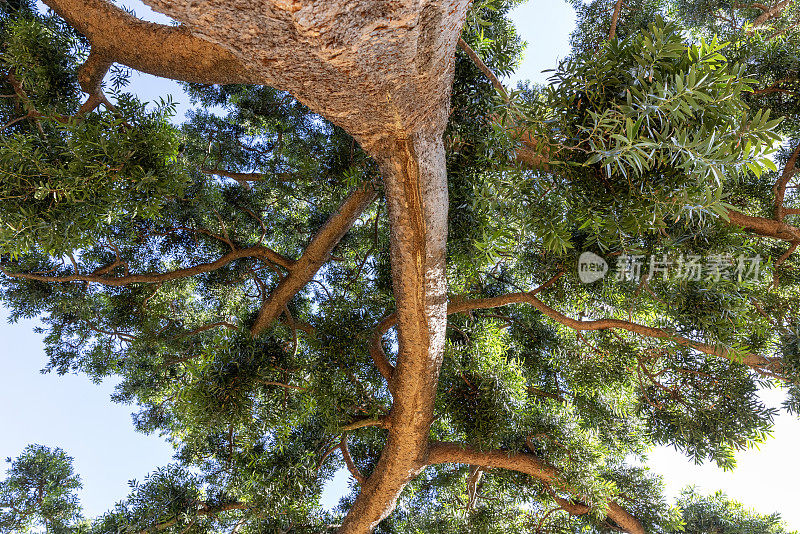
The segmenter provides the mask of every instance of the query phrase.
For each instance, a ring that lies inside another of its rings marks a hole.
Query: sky
[[[130,417],[135,407],[110,403],[115,383],[109,381],[95,385],[83,376],[42,374],[38,371],[46,364],[41,335],[33,333],[36,320],[24,320],[12,325],[7,323],[7,312],[0,307],[0,458],[16,457],[29,442],[60,447],[73,457],[76,470],[82,477],[84,487],[80,496],[87,517],[99,516],[128,494],[130,479],[142,480],[154,468],[170,463],[172,447],[158,436],[148,436],[134,432]],[[795,483],[800,477],[800,464],[797,460],[797,445],[800,441],[800,419],[781,414],[777,419],[772,438],[759,448],[737,454],[738,468],[732,472],[723,472],[714,465],[696,466],[674,450],[660,447],[651,452],[648,464],[654,471],[664,475],[668,495],[674,498],[686,485],[695,485],[705,492],[724,490],[733,498],[763,513],[780,512],[791,528],[800,530],[800,487]],[[516,9],[512,16],[521,35],[528,43],[524,59],[515,76],[503,82],[509,87],[524,78],[544,83],[546,76],[540,72],[555,66],[569,51],[568,36],[574,25],[574,14],[567,4],[558,0],[531,0]],[[191,107],[178,84],[147,75],[133,74],[131,90],[145,100],[151,101],[170,93],[178,104],[178,119]],[[348,480],[348,474],[343,471],[328,485],[324,497],[327,505],[334,505]],[[126,2],[140,17],[159,22],[169,21],[140,3]],[[778,390],[763,393],[764,400],[777,407],[782,395]]]

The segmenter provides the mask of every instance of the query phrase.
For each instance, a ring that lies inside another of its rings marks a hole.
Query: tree
[[[323,532],[578,531],[671,532],[682,519],[663,499],[657,478],[625,462],[656,444],[671,444],[695,459],[734,467],[733,453],[766,439],[775,413],[757,397],[758,387],[786,386],[789,411],[798,407],[797,244],[795,176],[797,156],[797,5],[789,0],[768,5],[650,0],[575,2],[580,17],[572,55],[553,72],[553,85],[506,90],[496,76],[511,72],[523,47],[505,16],[514,1],[435,2],[148,2],[179,25],[154,26],[102,0],[48,0],[53,12],[42,16],[22,1],[2,2],[3,88],[0,201],[3,299],[17,317],[42,315],[51,370],[122,377],[116,399],[138,404],[137,429],[164,434],[176,447],[176,461],[133,489],[130,499],[92,525],[97,531],[152,531]],[[180,128],[169,124],[170,102],[149,108],[124,91],[125,70],[118,65],[183,81],[197,104],[224,108],[224,117],[199,110]],[[350,470],[356,485],[335,517],[318,510],[320,489],[339,465]],[[617,276],[583,285],[579,267],[608,268],[600,256],[617,261]]]
[[[80,518],[80,508],[75,491],[82,487],[79,476],[74,473],[71,463],[72,459],[59,448],[52,449],[39,445],[29,445],[13,463],[10,457],[6,460],[12,464],[7,473],[7,478],[0,483],[0,527],[5,532],[25,532],[33,525],[42,524],[48,532],[67,532],[71,524]]]

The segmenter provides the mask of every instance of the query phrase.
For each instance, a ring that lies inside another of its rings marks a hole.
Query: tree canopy
[[[32,445],[13,463],[0,489],[0,530],[9,531],[245,533],[472,532],[784,533],[779,517],[747,511],[719,494],[707,498],[688,490],[675,506],[664,498],[661,479],[640,464],[653,445],[671,445],[695,460],[735,468],[735,453],[765,441],[777,412],[758,397],[759,388],[784,388],[788,413],[800,412],[800,290],[797,161],[800,151],[800,4],[791,0],[749,5],[717,0],[573,0],[579,18],[570,55],[552,70],[551,84],[504,87],[499,78],[514,72],[525,46],[506,16],[516,1],[345,2],[152,0],[146,3],[176,20],[175,27],[147,23],[103,0],[47,0],[47,14],[25,0],[0,0],[0,299],[13,318],[41,317],[50,371],[120,379],[114,400],[135,406],[135,428],[167,438],[175,447],[175,460],[132,487],[130,496],[101,518],[82,519],[73,491],[81,485],[64,451]],[[126,91],[129,68],[181,80],[196,108],[178,125],[169,98],[148,105]],[[337,470],[346,468],[352,476],[350,491],[332,513],[320,507],[321,491]]]

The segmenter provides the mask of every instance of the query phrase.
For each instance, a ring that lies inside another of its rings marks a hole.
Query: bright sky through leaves
[[[0,418],[0,456],[15,457],[27,443],[39,443],[62,448],[75,458],[75,467],[85,483],[81,497],[87,516],[99,515],[128,493],[127,479],[142,477],[154,467],[170,462],[171,449],[157,437],[134,434],[130,421],[131,407],[111,404],[108,399],[114,384],[93,385],[83,376],[39,375],[38,370],[45,362],[39,335],[32,333],[34,321],[24,321],[12,326],[5,325],[5,315],[0,311],[0,358],[4,367],[0,379],[0,392],[4,409]],[[737,455],[739,466],[733,473],[723,473],[714,465],[692,466],[676,452],[661,448],[653,451],[650,464],[654,470],[669,474],[665,481],[672,497],[686,484],[696,484],[706,491],[725,490],[732,497],[763,512],[779,511],[791,527],[800,529],[800,512],[795,503],[800,502],[800,491],[794,483],[800,473],[793,450],[800,439],[800,421],[787,415],[781,415],[775,429],[775,439],[764,444],[762,448]],[[566,55],[573,18],[571,9],[566,3],[534,0],[516,10],[515,20],[522,35],[529,43],[525,60],[514,79],[503,81],[512,86],[519,78],[542,82],[547,77],[541,70],[554,67],[556,59]],[[178,119],[189,107],[177,84],[142,75],[134,75],[132,90],[145,100],[153,100],[171,92],[178,103]],[[151,10],[141,5],[134,5],[138,16],[147,17]],[[347,476],[336,476],[336,483],[346,483]],[[780,473],[780,477],[766,478],[763,473]],[[333,497],[337,493],[335,484],[328,493]]]

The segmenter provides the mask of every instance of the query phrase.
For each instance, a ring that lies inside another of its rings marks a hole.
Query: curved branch
[[[344,433],[341,438],[340,445],[341,452],[346,465],[351,474],[358,483],[363,485],[366,479],[355,464],[350,454],[347,439],[347,433]]]
[[[397,317],[396,313],[392,313],[383,319],[373,331],[369,341],[369,351],[375,365],[388,384],[391,390],[393,375],[395,368],[393,364],[387,359],[382,343],[382,338],[390,328],[396,324]]]
[[[387,358],[382,345],[382,338],[397,322],[397,313],[391,313],[381,320],[374,329],[369,344],[370,354],[376,366],[391,388],[394,367]],[[496,299],[476,299],[460,302],[449,303],[447,309],[448,315],[476,309],[492,308],[504,305]],[[533,296],[553,285],[565,273],[562,271],[554,275],[551,279],[532,291],[523,294]],[[517,303],[516,296],[521,294],[506,295],[512,300],[504,304]]]
[[[448,307],[448,314],[452,309],[460,312],[478,309],[484,309],[519,303],[529,304],[553,320],[563,325],[578,331],[592,331],[608,329],[620,329],[644,336],[673,342],[706,354],[723,358],[749,366],[758,372],[764,371],[772,373],[781,368],[781,358],[770,358],[753,354],[736,354],[725,348],[720,348],[704,343],[691,340],[682,336],[676,335],[659,328],[650,327],[628,321],[613,319],[603,319],[588,321],[580,321],[569,317],[551,308],[538,299],[530,292],[520,292],[491,298],[467,300],[459,302]]]
[[[753,21],[753,27],[757,28],[763,25],[770,20],[778,16],[791,4],[793,0],[783,0],[763,11],[764,12]]]
[[[388,429],[390,425],[390,420],[387,416],[383,416],[377,419],[365,419],[345,426],[340,429],[344,432],[347,432],[358,429],[362,428],[373,427],[378,427]]]
[[[116,62],[152,75],[184,81],[210,84],[253,83],[264,83],[263,79],[230,52],[217,45],[193,35],[184,28],[146,22],[104,0],[43,0],[51,8],[76,30],[88,38],[92,46],[92,52],[79,73],[79,80],[84,91],[94,94],[110,64]]]
[[[511,454],[507,451],[479,451],[468,446],[454,443],[432,442],[429,448],[427,465],[434,465],[448,463],[459,463],[490,468],[501,468],[525,473],[542,482],[549,484],[556,484],[566,490],[575,493],[572,489],[559,483],[560,473],[553,467],[549,465],[533,454],[527,453],[521,453]],[[638,520],[616,503],[612,501],[608,503],[607,516],[626,531],[632,534],[646,534],[644,528]]]
[[[775,199],[775,219],[778,221],[783,221],[786,211],[783,205],[784,204],[785,194],[788,182],[794,175],[797,162],[800,155],[800,143],[798,143],[788,160],[779,179],[776,182],[774,187]]]
[[[333,249],[362,213],[378,197],[372,182],[366,182],[348,196],[344,202],[317,233],[298,260],[294,262],[287,276],[283,278],[276,288],[263,302],[257,318],[251,329],[251,334],[256,337],[277,319],[291,299],[307,284],[311,281],[322,266],[328,260]]]
[[[164,273],[149,273],[110,277],[97,274],[79,274],[63,276],[51,276],[29,273],[10,273],[0,266],[0,271],[12,278],[32,280],[44,282],[84,282],[97,283],[109,286],[123,286],[135,283],[159,283],[188,277],[213,271],[221,268],[236,260],[248,258],[262,258],[291,270],[295,262],[265,247],[258,246],[235,250],[226,254],[215,261]]]
[[[762,236],[784,241],[793,242],[800,240],[800,229],[794,226],[778,220],[761,217],[750,216],[736,210],[728,210],[727,215],[730,223],[741,227],[754,233]]]

